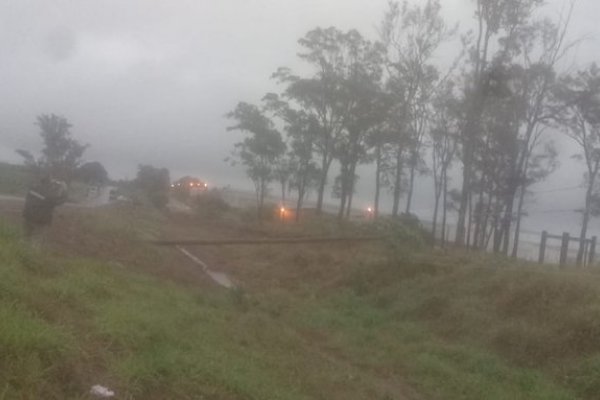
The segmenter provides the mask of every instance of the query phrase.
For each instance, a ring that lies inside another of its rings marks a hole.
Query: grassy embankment
[[[198,277],[184,277],[174,271],[184,261],[169,249],[153,248],[135,239],[157,236],[160,224],[169,223],[160,215],[123,210],[99,210],[90,215],[64,216],[50,253],[35,253],[20,243],[18,232],[6,225],[0,234],[0,399],[83,399],[90,386],[99,382],[117,390],[120,398],[166,399],[393,399],[413,396],[406,384],[428,399],[546,399],[597,398],[600,385],[600,277],[595,274],[546,271],[523,265],[511,266],[500,260],[437,254],[404,253],[390,261],[376,245],[353,246],[239,247],[221,251],[207,249],[203,254],[213,262],[219,262],[243,288],[228,292]],[[213,235],[229,231],[187,219],[189,231]],[[279,235],[298,233],[294,228],[262,226],[260,232]],[[235,227],[238,236],[245,230]]]

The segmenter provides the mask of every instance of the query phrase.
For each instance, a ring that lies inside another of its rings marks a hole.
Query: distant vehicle
[[[196,195],[208,189],[208,184],[200,179],[188,176],[186,176],[176,181],[171,185],[171,189],[177,192],[182,193],[186,195]]]
[[[118,199],[119,195],[119,193],[117,189],[111,189],[109,192],[109,201],[115,201]]]

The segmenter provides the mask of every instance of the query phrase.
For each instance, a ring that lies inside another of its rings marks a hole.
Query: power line
[[[566,187],[552,189],[535,191],[532,191],[532,193],[548,193],[564,191],[576,189],[580,189],[584,188],[580,185],[576,186]]]
[[[565,213],[578,212],[582,212],[582,209],[550,209],[546,210],[535,210],[527,211],[526,213],[527,215],[547,213]]]
[[[556,209],[554,210],[544,210],[536,212],[538,213],[563,213],[570,212],[568,213],[575,212],[579,212],[582,210],[576,209]]]

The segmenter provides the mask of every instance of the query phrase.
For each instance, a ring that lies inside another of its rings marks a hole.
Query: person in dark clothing
[[[54,210],[58,206],[66,202],[67,194],[66,184],[62,181],[54,180],[49,176],[44,176],[40,181],[31,187],[26,195],[25,204],[23,212],[24,226],[24,233],[27,238],[32,238],[35,232],[42,230],[51,224]]]

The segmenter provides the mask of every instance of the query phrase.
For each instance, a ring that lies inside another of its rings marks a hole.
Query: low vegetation
[[[328,345],[346,350],[367,365],[403,376],[422,393],[434,398],[507,399],[545,399],[596,398],[599,381],[596,372],[600,340],[597,313],[600,296],[597,275],[583,276],[533,269],[529,266],[519,269],[491,259],[467,260],[461,267],[454,258],[426,256],[404,261],[395,266],[383,265],[358,268],[344,278],[335,293],[323,295],[318,305],[305,314],[309,326],[315,329],[329,329],[333,332],[327,340]]]
[[[117,391],[119,398],[166,399],[394,399],[417,398],[440,399],[595,399],[600,385],[597,372],[600,367],[600,276],[590,271],[564,272],[482,256],[435,252],[427,255],[402,249],[404,256],[390,258],[385,244],[258,246],[199,249],[203,259],[228,273],[239,287],[228,291],[211,283],[172,249],[155,247],[142,241],[165,234],[228,235],[265,236],[299,235],[313,230],[275,221],[254,226],[241,221],[231,229],[217,221],[203,222],[201,217],[187,217],[184,224],[178,217],[129,206],[65,213],[56,220],[57,233],[43,252],[32,251],[21,239],[18,230],[5,223],[0,233],[0,399],[83,399],[93,384],[103,384]],[[80,235],[76,242],[68,239]]]

